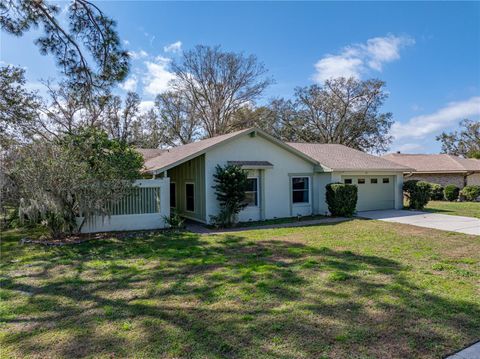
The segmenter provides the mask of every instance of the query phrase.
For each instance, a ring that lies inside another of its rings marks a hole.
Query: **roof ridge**
[[[459,161],[457,160],[458,156],[453,155],[449,154],[444,154],[447,155],[450,160],[454,162],[454,163],[462,168],[462,169],[467,170],[467,168]]]

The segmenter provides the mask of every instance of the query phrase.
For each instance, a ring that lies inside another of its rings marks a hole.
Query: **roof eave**
[[[400,168],[402,169],[396,168],[391,168],[387,169],[383,168],[334,168],[333,171],[338,172],[400,172],[402,173],[411,171],[407,168]]]
[[[268,140],[276,144],[280,147],[294,154],[315,165],[320,165],[320,163],[314,159],[308,156],[302,152],[283,142],[268,134],[262,130],[255,128],[251,128],[251,129],[240,132],[234,136],[212,145],[191,155],[185,157],[171,164],[162,167],[151,169],[146,169],[145,173],[158,174],[177,166],[201,155],[204,154],[212,149],[222,145],[237,138],[241,136],[250,134],[257,133]]]

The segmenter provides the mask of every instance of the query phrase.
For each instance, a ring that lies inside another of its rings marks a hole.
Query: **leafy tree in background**
[[[391,113],[382,113],[380,109],[388,95],[384,89],[385,83],[379,80],[359,80],[352,78],[347,79],[342,77],[325,81],[323,86],[315,85],[297,88],[293,100],[278,99],[271,103],[270,107],[274,114],[273,122],[267,123],[265,129],[284,140],[291,141],[343,144],[350,147],[364,151],[380,153],[387,150],[392,138],[388,133],[393,122]]]
[[[449,133],[444,132],[440,135],[435,138],[442,143],[442,153],[443,153],[470,158],[475,158],[480,159],[480,122],[466,119],[460,122],[460,131],[456,131]]]
[[[26,81],[24,76],[25,70],[23,69],[11,66],[0,67],[0,146],[4,149],[8,148],[21,139],[35,131],[35,124],[38,117],[38,110],[42,107],[41,99],[33,92],[26,90],[24,86]]]
[[[172,83],[174,90],[183,94],[190,103],[192,114],[200,120],[206,137],[212,137],[231,132],[233,128],[233,114],[247,105],[252,105],[262,95],[264,91],[273,81],[266,76],[267,71],[262,63],[253,55],[246,56],[240,53],[225,52],[218,46],[213,47],[198,45],[194,49],[184,52],[182,58],[178,61],[173,62],[172,67],[175,77]]]
[[[49,54],[53,55],[62,72],[67,78],[68,86],[89,95],[100,89],[105,89],[120,81],[124,80],[129,70],[129,60],[128,53],[122,49],[115,26],[115,22],[104,14],[99,7],[86,0],[72,0],[68,6],[66,16],[68,24],[64,25],[59,18],[61,8],[57,5],[45,1],[27,0],[5,0],[0,3],[0,25],[2,30],[17,36],[22,36],[33,28],[43,27],[43,34],[35,42],[38,46],[42,54]]]
[[[165,145],[172,146],[187,144],[193,142],[199,138],[200,132],[200,122],[196,114],[195,109],[185,94],[179,91],[168,91],[157,96],[155,103],[155,113],[158,117],[159,124],[163,137],[163,142]]]

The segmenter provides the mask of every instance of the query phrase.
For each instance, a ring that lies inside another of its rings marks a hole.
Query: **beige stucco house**
[[[327,214],[328,210],[325,200],[325,187],[328,183],[337,182],[351,183],[358,186],[358,198],[357,211],[397,208],[402,208],[402,195],[403,173],[412,169],[402,165],[340,145],[286,143],[278,140],[258,129],[252,128],[177,147],[167,150],[140,150],[145,159],[145,171],[157,177],[170,178],[170,205],[188,218],[208,224],[212,216],[218,214],[219,209],[214,190],[214,174],[216,165],[236,164],[249,171],[249,188],[247,195],[249,205],[239,215],[239,221],[250,221],[316,214]]]
[[[410,179],[422,180],[438,184],[445,186],[449,184],[453,184],[462,189],[465,185],[480,185],[480,160],[474,159],[466,159],[461,157],[445,154],[412,154],[392,153],[382,157],[388,160],[407,167],[413,168],[413,171],[405,171],[405,180]]]

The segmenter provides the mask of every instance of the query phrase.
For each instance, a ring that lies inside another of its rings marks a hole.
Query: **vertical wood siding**
[[[176,209],[183,215],[202,221],[206,221],[205,208],[205,156],[201,155],[191,160],[169,170],[167,174],[171,182],[175,183],[176,189]],[[186,202],[185,183],[194,183],[195,199],[195,212],[190,212],[186,211]]]

